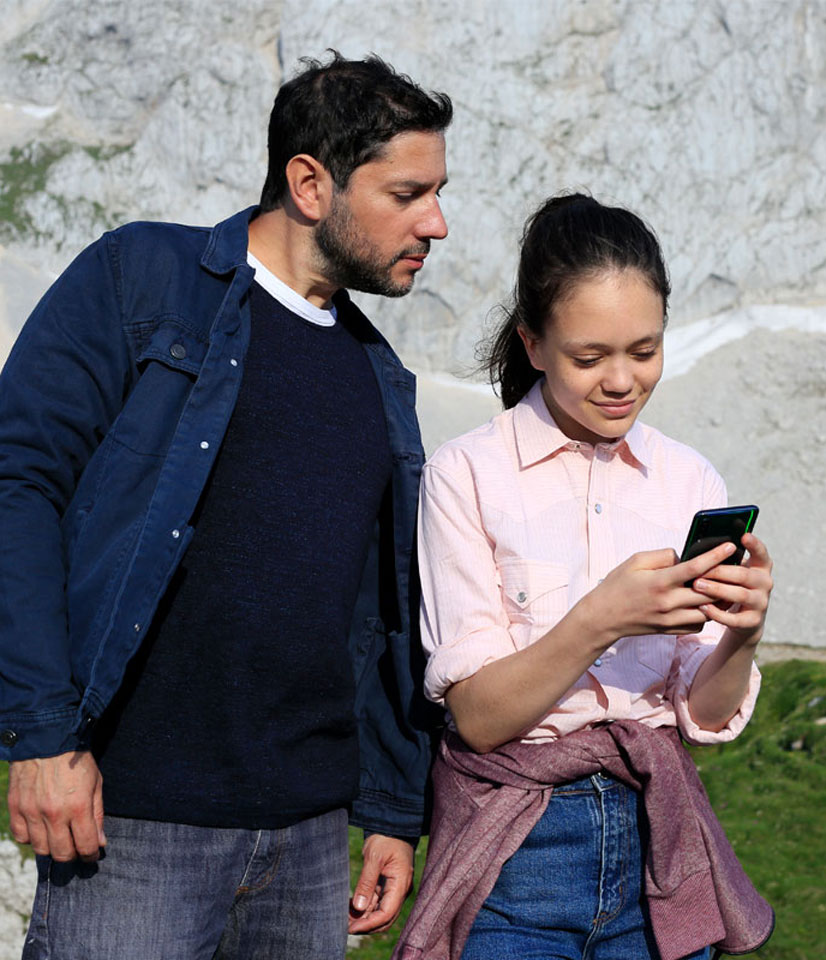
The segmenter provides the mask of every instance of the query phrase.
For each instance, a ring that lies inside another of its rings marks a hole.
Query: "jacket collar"
[[[546,406],[541,391],[544,378],[540,378],[513,410],[513,427],[521,468],[527,468],[574,444],[557,425]],[[635,421],[628,433],[617,442],[605,445],[621,455],[629,455],[641,468],[650,466],[651,454],[644,430],[639,421]]]
[[[248,244],[248,230],[250,221],[259,213],[260,208],[256,205],[239,212],[212,228],[209,241],[200,261],[204,268],[217,275],[226,274],[246,264]]]

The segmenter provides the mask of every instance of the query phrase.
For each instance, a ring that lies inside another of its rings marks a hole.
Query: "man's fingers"
[[[357,918],[352,918],[350,924],[350,933],[357,933],[380,932],[392,925],[402,907],[407,892],[396,879],[392,878],[386,880],[380,897],[374,895],[372,909]]]
[[[28,823],[26,819],[19,810],[19,808],[10,794],[9,799],[9,814],[10,830],[13,837],[18,843],[23,844],[30,843],[30,835]]]
[[[104,814],[102,794],[102,779],[98,784],[93,799],[93,816],[97,833],[97,840],[98,848],[106,846],[107,842],[104,830]]]
[[[358,881],[354,890],[352,901],[353,909],[360,913],[368,909],[372,898],[376,892],[381,872],[380,862],[371,858],[366,858]]]
[[[85,814],[74,818],[71,822],[70,827],[73,844],[78,856],[87,861],[95,861],[99,858],[101,844],[99,827],[90,808]]]
[[[44,821],[47,848],[41,851],[33,843],[33,847],[37,853],[48,853],[55,861],[66,862],[76,859],[78,855],[69,825],[64,821],[52,822],[47,817]]]

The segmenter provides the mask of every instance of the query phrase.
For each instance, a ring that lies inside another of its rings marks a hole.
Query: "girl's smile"
[[[554,420],[569,438],[595,444],[615,440],[627,434],[662,375],[664,311],[662,298],[638,270],[613,270],[576,283],[568,295],[557,301],[540,338],[521,326],[519,330],[533,367],[545,374],[543,397]]]

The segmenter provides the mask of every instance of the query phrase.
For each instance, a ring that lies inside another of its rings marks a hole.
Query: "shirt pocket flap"
[[[168,367],[192,374],[198,374],[207,351],[207,343],[187,325],[178,318],[165,318],[156,326],[149,341],[137,357],[139,367],[149,361],[157,361]]]
[[[677,648],[677,637],[670,635],[648,635],[643,637],[634,638],[636,656],[640,664],[664,679],[668,677]]]
[[[549,594],[567,587],[569,579],[568,569],[565,565],[538,561],[528,561],[520,559],[502,561],[499,567],[500,571],[502,591],[509,604],[521,611],[526,611],[541,601],[548,599]]]

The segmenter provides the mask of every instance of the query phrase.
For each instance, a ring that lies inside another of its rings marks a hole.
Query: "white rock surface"
[[[448,138],[450,183],[444,193],[444,207],[453,235],[436,250],[417,295],[388,306],[386,328],[416,366],[446,371],[464,367],[485,311],[508,292],[514,264],[516,239],[525,216],[545,195],[580,186],[637,210],[661,235],[674,280],[674,324],[749,304],[819,302],[826,296],[826,136],[826,4],[821,0],[720,0],[615,0],[530,2],[526,0],[455,0],[451,3],[374,4],[361,0],[285,0],[281,42],[284,64],[334,44],[350,57],[376,51],[429,87],[447,90],[454,98],[457,118]]]
[[[457,117],[448,137],[450,181],[443,198],[452,236],[435,248],[412,296],[391,303],[364,298],[369,312],[420,375],[419,399],[427,449],[489,418],[499,407],[487,389],[450,376],[469,372],[485,317],[511,286],[521,223],[542,198],[561,189],[585,188],[637,210],[657,228],[674,278],[666,377],[651,404],[646,419],[703,451],[728,479],[731,498],[761,504],[760,532],[771,542],[778,576],[768,639],[826,648],[820,613],[818,548],[824,534],[826,347],[826,0],[473,0],[392,2],[377,0],[0,0],[0,364],[31,305],[76,252],[104,228],[134,217],[210,223],[256,200],[266,170],[266,118],[281,75],[293,73],[297,58],[334,46],[350,57],[374,50],[427,86],[453,95]],[[31,884],[19,882],[16,855],[0,858],[0,901],[12,905],[0,922],[0,952],[28,906]]]
[[[30,858],[22,859],[18,850],[11,840],[0,839],[0,960],[19,960],[22,949],[29,914],[36,884],[36,869],[34,860]]]

